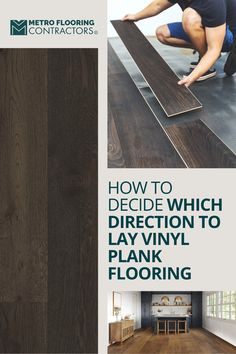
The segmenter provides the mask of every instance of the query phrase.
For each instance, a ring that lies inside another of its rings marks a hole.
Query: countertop
[[[157,318],[160,317],[177,318],[190,317],[190,315],[185,314],[179,315],[181,314],[162,314],[158,315],[154,315],[152,316]]]

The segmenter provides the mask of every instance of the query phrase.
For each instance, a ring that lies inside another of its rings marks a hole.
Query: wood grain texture
[[[186,163],[188,167],[195,168],[236,168],[236,156],[206,125],[201,121],[194,121],[196,122],[182,123],[184,124],[170,126],[165,128],[166,132]]]
[[[178,152],[187,167],[194,168],[231,168],[235,167],[235,162],[236,156],[208,127],[205,123],[198,119],[186,121],[183,116],[176,118],[178,119],[168,120],[169,124],[165,124],[166,119],[160,119],[159,113],[163,115],[160,108],[159,108],[158,112],[153,113],[159,124],[163,129],[167,135],[170,141]],[[126,70],[112,48],[110,43],[108,48],[109,64],[109,76],[114,77],[115,73],[117,77],[125,74]],[[119,102],[121,107],[131,105],[131,95],[127,92],[125,97]],[[121,147],[124,146],[124,139],[129,140],[129,132],[125,135],[117,130],[118,137]],[[152,168],[159,167],[153,159],[153,164],[147,159],[147,166]],[[141,129],[139,129],[140,139],[144,140],[148,138]],[[115,81],[112,89],[114,96],[119,87]],[[146,146],[142,154],[150,155],[149,146]],[[127,125],[126,129],[130,129],[130,137],[134,134],[133,127]],[[112,149],[108,157],[112,168],[112,165],[115,155],[112,161]],[[149,100],[145,100],[152,112],[153,107]],[[115,113],[112,119],[110,112],[108,120],[115,119]],[[140,91],[136,82],[135,86],[137,91]],[[127,161],[126,167],[132,167]],[[150,127],[154,128],[152,123],[150,120]],[[137,156],[136,167],[139,163]],[[112,134],[109,129],[109,138]],[[135,152],[133,152],[133,158],[135,159]],[[131,79],[135,82],[133,75]],[[135,165],[135,160],[131,163]],[[126,84],[123,81],[124,88]],[[125,156],[125,152],[123,152],[123,156]],[[119,119],[117,125],[118,125],[120,120]],[[136,129],[138,130],[138,125]],[[151,135],[154,131],[150,133]]]
[[[0,52],[1,89],[0,94],[0,192],[1,197],[0,204],[0,302],[29,301],[47,301],[47,270],[46,266],[47,250],[47,174],[46,168],[47,148],[47,117],[46,113],[47,107],[46,95],[47,75],[46,71],[47,59],[44,50],[24,50],[11,49]]]
[[[166,119],[166,116],[152,92],[145,82],[139,70],[128,52],[126,48],[118,37],[108,39],[110,42],[132,78],[142,94],[145,98],[163,127],[168,125],[181,123],[198,120],[202,120],[215,134],[226,145],[236,154],[236,126],[235,122],[236,110],[236,106],[231,98],[236,96],[236,76],[230,77],[226,77],[223,73],[223,67],[225,60],[225,56],[221,57],[216,64],[217,75],[213,78],[202,83],[197,83],[191,86],[191,89],[195,95],[203,104],[204,108],[173,117],[170,119]],[[181,49],[163,45],[153,37],[148,38],[153,46],[180,78],[189,66],[189,62],[197,59],[197,56],[193,57],[191,50],[181,50]]]
[[[46,321],[45,304],[47,300],[47,112],[47,100],[46,96],[47,78],[47,58],[45,50],[17,49],[7,49],[0,52],[1,91],[0,89],[0,232],[0,352],[7,353],[14,352],[27,353],[46,350]]]
[[[0,353],[45,353],[47,349],[47,307],[45,303],[13,303],[0,303],[0,321],[1,325],[0,330]]]
[[[189,333],[171,334],[167,335],[163,334],[159,335],[154,335],[151,329],[147,329],[145,330],[141,330],[135,331],[134,338],[128,339],[122,345],[117,344],[109,346],[108,351],[109,354],[121,354],[125,353],[128,354],[132,353],[139,354],[152,354],[156,353],[180,354],[184,353],[193,354],[225,354],[236,353],[236,348],[223,340],[202,329],[191,329]]]
[[[197,109],[202,107],[200,103],[188,88],[178,85],[179,78],[177,76],[171,69],[133,22],[129,21],[124,21],[116,20],[111,22],[123,42],[155,95],[158,101],[167,115],[169,117],[192,110]]]
[[[108,62],[109,80],[109,90],[108,98],[110,106],[109,125],[114,120],[119,138],[120,138],[120,144],[124,161],[124,165],[131,168],[160,167],[166,168],[171,167],[185,167],[184,163],[170,142],[168,138],[147,105],[128,74],[123,67],[121,62],[117,62],[116,55],[110,46],[109,64]],[[119,67],[119,73],[112,74],[112,70],[114,66],[113,57]],[[117,158],[110,157],[110,164]]]
[[[108,123],[108,167],[111,168],[125,168],[125,162],[122,151],[120,142],[117,131],[115,122],[110,107],[109,103],[108,105],[108,118],[109,116]]]
[[[0,51],[0,72],[1,76],[0,89],[0,353],[97,353],[97,348],[97,122],[97,68],[98,54],[96,49],[5,49]]]
[[[49,254],[48,265],[48,352],[63,353],[97,353],[97,201],[97,49],[74,49],[72,50],[49,50],[48,65],[48,163],[49,182],[48,187]]]

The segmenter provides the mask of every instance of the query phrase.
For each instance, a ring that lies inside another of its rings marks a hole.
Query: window
[[[224,319],[229,320],[236,320],[236,291],[225,291],[221,292],[215,292],[208,295],[207,296],[207,316],[211,317]]]
[[[213,293],[207,296],[207,316],[214,317],[216,317],[217,301],[216,303],[217,293]]]
[[[220,298],[221,300],[219,306],[219,317],[223,319],[229,319],[234,320],[236,319],[235,302],[235,291],[228,291],[226,292],[221,292],[220,294]]]

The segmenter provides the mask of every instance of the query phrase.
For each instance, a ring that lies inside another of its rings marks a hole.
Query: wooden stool
[[[167,325],[168,333],[169,334],[170,332],[174,332],[175,335],[176,333],[176,320],[169,320],[167,321],[168,327]],[[171,326],[173,323],[173,328],[171,328],[170,324]]]
[[[185,333],[187,332],[187,320],[178,320],[178,333],[182,332]],[[181,324],[185,324],[184,325],[181,329]]]
[[[157,320],[157,334],[161,333],[159,332],[164,332],[165,335],[166,333],[166,320]],[[165,328],[160,328],[160,324],[161,326],[163,323],[164,327]]]

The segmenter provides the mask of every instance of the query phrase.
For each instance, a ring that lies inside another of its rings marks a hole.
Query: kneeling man
[[[214,76],[216,72],[213,66],[222,53],[220,52],[228,52],[231,50],[234,38],[236,34],[236,0],[155,0],[138,13],[126,15],[123,19],[125,21],[137,21],[157,15],[174,5],[179,4],[183,11],[182,22],[175,22],[167,24],[157,28],[156,33],[158,40],[164,44],[177,47],[191,48],[195,50],[199,53],[199,61],[191,63],[189,72],[183,79],[179,81],[179,84],[189,86],[195,81],[202,81]]]

